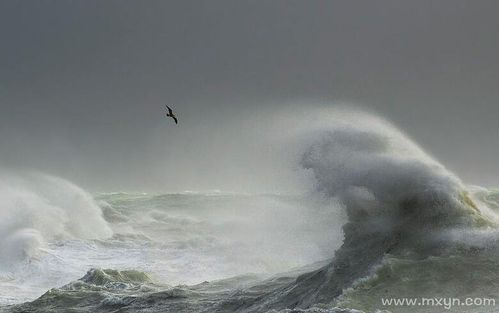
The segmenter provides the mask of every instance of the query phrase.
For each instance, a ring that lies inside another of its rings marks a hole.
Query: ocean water
[[[11,312],[364,312],[499,312],[495,305],[396,305],[383,303],[383,299],[421,298],[442,299],[495,299],[499,293],[499,233],[498,228],[499,192],[466,184],[389,123],[367,114],[356,114],[354,124],[344,117],[333,122],[328,120],[302,132],[298,165],[314,179],[311,187],[303,192],[280,194],[251,194],[212,192],[188,192],[169,194],[123,193],[90,194],[68,181],[43,174],[27,173],[3,174],[0,182],[0,311]]]

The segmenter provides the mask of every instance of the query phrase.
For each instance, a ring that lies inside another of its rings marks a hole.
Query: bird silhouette
[[[170,107],[166,105],[166,107],[168,111],[166,115],[167,117],[171,117],[175,122],[175,124],[178,124],[178,120],[176,116],[173,112],[171,108]]]

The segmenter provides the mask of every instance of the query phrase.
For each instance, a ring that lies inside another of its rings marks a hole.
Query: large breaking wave
[[[275,308],[281,309],[298,307],[307,308],[320,303],[331,303],[360,278],[370,275],[386,255],[411,255],[415,258],[423,258],[433,255],[442,255],[455,247],[450,241],[445,239],[450,233],[470,229],[474,231],[495,228],[497,219],[495,214],[481,202],[475,200],[460,179],[435,160],[389,123],[377,117],[358,113],[349,113],[349,119],[330,121],[334,126],[315,134],[314,139],[303,154],[301,161],[303,167],[312,171],[316,181],[316,188],[328,196],[339,200],[348,214],[348,221],[343,227],[344,237],[343,245],[336,251],[334,259],[327,265],[317,270],[300,276],[292,283],[272,293],[249,307],[247,311]]]

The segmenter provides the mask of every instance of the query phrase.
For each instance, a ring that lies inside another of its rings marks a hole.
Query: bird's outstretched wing
[[[173,115],[173,112],[171,108],[167,105],[166,106],[167,110],[168,108],[168,113],[169,115]]]
[[[178,124],[178,120],[176,116],[172,115],[171,117],[173,118],[176,124]]]

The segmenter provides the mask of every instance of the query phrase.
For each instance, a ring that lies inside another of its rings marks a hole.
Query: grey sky
[[[13,1],[5,0],[0,4],[0,167],[34,168],[67,178],[94,190],[159,190],[224,188],[246,178],[238,168],[246,165],[246,150],[230,155],[233,148],[252,128],[240,128],[239,122],[254,112],[291,107],[291,103],[335,103],[341,101],[360,104],[390,119],[444,164],[472,184],[499,185],[499,103],[499,42],[497,38],[499,1],[415,1],[137,1]],[[163,119],[163,103],[171,103],[177,109],[181,125],[175,129]],[[220,153],[210,154],[211,138],[215,150],[227,148],[230,158],[216,165]],[[159,149],[150,146],[159,141],[166,146]],[[182,158],[176,166],[174,156]],[[164,140],[154,141],[163,133]],[[176,136],[184,140],[168,139]]]

